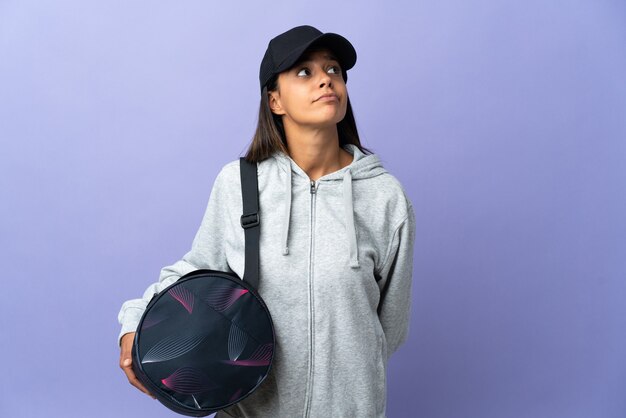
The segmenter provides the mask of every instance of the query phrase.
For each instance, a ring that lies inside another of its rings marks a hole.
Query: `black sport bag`
[[[258,190],[257,165],[240,158],[243,205],[241,224],[245,231],[245,268],[243,281],[234,273],[202,269],[188,273],[153,297],[146,309],[137,328],[132,352],[134,372],[138,378],[163,405],[180,414],[199,417],[208,415],[233,405],[248,396],[260,386],[270,371],[273,358],[275,338],[272,320],[268,309],[258,292],[260,219],[258,212]]]

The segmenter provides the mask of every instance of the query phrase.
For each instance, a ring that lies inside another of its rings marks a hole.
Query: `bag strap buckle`
[[[240,220],[242,228],[246,229],[254,227],[259,225],[260,221],[259,218],[258,213],[251,213],[253,214],[248,214],[242,215]]]

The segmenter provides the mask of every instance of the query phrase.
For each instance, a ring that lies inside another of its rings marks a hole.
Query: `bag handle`
[[[258,186],[257,164],[247,161],[244,157],[240,157],[240,171],[242,190],[243,212],[240,221],[245,234],[245,267],[243,280],[249,283],[256,289],[258,289],[259,279],[259,251],[260,229]]]

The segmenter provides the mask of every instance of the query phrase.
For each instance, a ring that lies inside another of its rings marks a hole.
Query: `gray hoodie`
[[[258,290],[270,310],[276,333],[275,352],[270,374],[255,392],[237,404],[218,413],[216,417],[385,417],[386,401],[386,374],[388,357],[407,339],[410,312],[415,224],[413,207],[398,180],[384,169],[377,154],[364,155],[354,144],[344,148],[355,157],[350,165],[321,177],[315,182],[286,154],[279,152],[258,164],[259,197],[261,226],[260,245],[260,282]],[[242,201],[238,159],[226,164],[216,178],[202,222],[188,253],[175,263],[162,269],[158,281],[149,286],[141,299],[127,300],[122,307],[117,318],[123,327],[118,337],[135,330],[147,304],[155,292],[159,292],[186,273],[202,268],[233,272],[242,278],[244,273],[244,231],[240,225]]]

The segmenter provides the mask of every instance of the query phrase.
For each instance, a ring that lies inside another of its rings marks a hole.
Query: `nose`
[[[322,78],[320,82],[320,88],[322,88],[327,85],[327,86],[332,88],[332,80],[330,76],[325,72],[323,72],[323,74]]]

